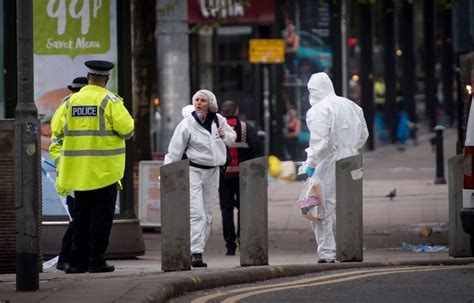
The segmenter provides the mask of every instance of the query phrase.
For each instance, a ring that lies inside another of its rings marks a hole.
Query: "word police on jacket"
[[[73,106],[72,109],[72,116],[75,117],[90,117],[97,116],[97,107],[95,106]]]

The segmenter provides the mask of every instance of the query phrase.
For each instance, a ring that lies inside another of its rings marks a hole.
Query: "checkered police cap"
[[[71,84],[67,86],[69,90],[73,92],[77,92],[83,87],[87,85],[88,85],[88,81],[86,77],[78,77],[74,79]]]
[[[85,64],[88,69],[88,74],[94,75],[96,76],[100,76],[104,77],[109,76],[110,72],[110,71],[114,66],[114,64],[110,62],[106,61],[98,60],[93,60],[85,62]]]

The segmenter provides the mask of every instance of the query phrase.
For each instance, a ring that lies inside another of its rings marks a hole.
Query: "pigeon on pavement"
[[[385,196],[390,198],[390,200],[394,200],[393,199],[396,195],[396,189],[394,189]]]

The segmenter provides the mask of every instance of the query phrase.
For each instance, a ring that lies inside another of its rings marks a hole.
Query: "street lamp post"
[[[40,186],[39,169],[40,160],[39,137],[39,122],[33,96],[33,79],[32,0],[20,0],[16,1],[17,9],[17,47],[18,83],[17,92],[18,100],[15,117],[15,149],[16,153],[15,162],[15,185],[16,227],[16,291],[35,291],[39,289],[39,211],[39,190]]]
[[[362,106],[369,133],[373,134],[374,126],[373,127],[374,109],[373,76],[373,36],[372,4],[359,2],[358,5],[361,22],[361,28],[363,28],[360,35],[361,55],[360,79]],[[374,136],[369,136],[367,143],[368,150],[374,150]]]

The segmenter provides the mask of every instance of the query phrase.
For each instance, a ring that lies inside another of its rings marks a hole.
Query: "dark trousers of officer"
[[[115,206],[117,195],[117,185],[115,184],[99,189],[87,191],[75,191],[75,197],[74,210],[76,217],[73,224],[72,239],[72,247],[71,266],[83,268],[102,266],[105,262],[105,252],[108,246],[109,238],[114,216]]]
[[[58,263],[68,263],[70,262],[70,258],[72,246],[72,236],[73,220],[75,219],[74,204],[74,199],[73,197],[68,195],[66,199],[66,202],[69,213],[71,217],[71,219],[69,223],[66,231],[63,237],[62,242],[61,249],[58,260]]]
[[[220,207],[222,216],[223,232],[224,239],[226,243],[226,247],[229,249],[236,249],[236,241],[239,237],[240,231],[240,203],[239,180],[238,176],[236,177],[226,178],[221,176],[220,181],[219,191],[220,199]],[[236,233],[234,221],[234,208],[237,208],[238,211],[237,216],[238,224],[237,233]]]

